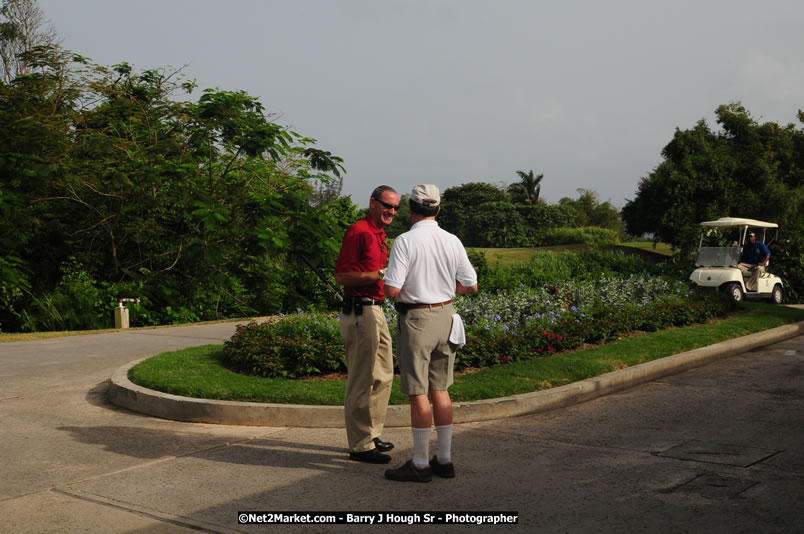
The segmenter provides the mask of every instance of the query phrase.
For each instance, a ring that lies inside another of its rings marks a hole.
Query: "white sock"
[[[431,428],[412,428],[413,433],[414,449],[413,463],[418,468],[423,468],[429,465],[429,444]]]
[[[445,425],[443,426],[437,426],[436,428],[438,439],[438,448],[437,459],[440,464],[451,462],[451,445],[453,425]]]

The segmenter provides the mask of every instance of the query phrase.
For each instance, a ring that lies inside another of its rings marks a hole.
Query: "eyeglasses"
[[[378,202],[387,209],[392,209],[396,211],[398,211],[400,206],[397,204],[398,205],[393,205],[389,203],[387,203],[375,198],[374,200]]]

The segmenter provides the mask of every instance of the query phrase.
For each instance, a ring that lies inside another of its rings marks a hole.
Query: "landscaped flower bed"
[[[727,313],[735,307],[733,300],[714,292],[695,292],[684,282],[671,282],[664,278],[645,275],[633,275],[622,278],[608,276],[595,281],[570,281],[534,289],[521,286],[515,290],[456,297],[454,305],[466,324],[467,344],[457,352],[456,370],[505,364],[574,349],[584,344],[597,343],[638,331],[651,331],[703,322]],[[238,327],[236,334],[224,346],[225,365],[239,372],[261,376],[294,378],[346,371],[344,349],[340,338],[338,317],[330,314],[311,314],[300,312],[263,324],[252,323]],[[384,308],[393,336],[396,329],[396,313],[388,300]]]

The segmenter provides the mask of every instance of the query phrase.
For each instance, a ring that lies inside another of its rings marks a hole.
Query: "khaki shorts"
[[[399,335],[397,353],[400,373],[401,391],[408,395],[422,395],[431,390],[444,391],[453,383],[453,369],[457,347],[449,342],[449,338],[452,326],[452,316],[455,312],[453,304],[435,308],[412,309],[403,314],[399,314]]]

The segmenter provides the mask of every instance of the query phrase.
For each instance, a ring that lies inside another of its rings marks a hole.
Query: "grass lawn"
[[[479,251],[484,253],[488,262],[490,267],[503,266],[509,266],[518,263],[530,261],[536,253],[540,252],[551,251],[556,252],[577,250],[596,246],[579,244],[580,245],[566,245],[546,247],[524,248],[471,248],[471,250]],[[668,245],[660,243],[655,250],[651,242],[630,242],[619,245],[604,246],[601,248],[610,249],[618,249],[627,252],[631,249],[636,249],[650,253],[654,253],[663,256],[668,256],[672,255],[672,251]]]
[[[667,256],[671,256],[674,252],[671,246],[665,243],[657,243],[654,248],[654,242],[638,241],[634,241],[632,242],[628,242],[622,243],[622,246],[632,247],[658,253]]]
[[[455,402],[501,397],[547,389],[641,363],[787,324],[804,320],[804,310],[761,303],[741,303],[740,311],[727,318],[707,324],[630,336],[607,344],[567,353],[557,354],[457,375],[449,393]],[[343,405],[345,381],[342,377],[329,379],[283,380],[240,375],[222,367],[220,360],[222,345],[207,345],[163,354],[147,359],[130,370],[129,378],[135,383],[148,388],[178,395],[210,399],[298,404]],[[398,379],[394,380],[390,404],[405,404],[408,398],[399,391]]]

